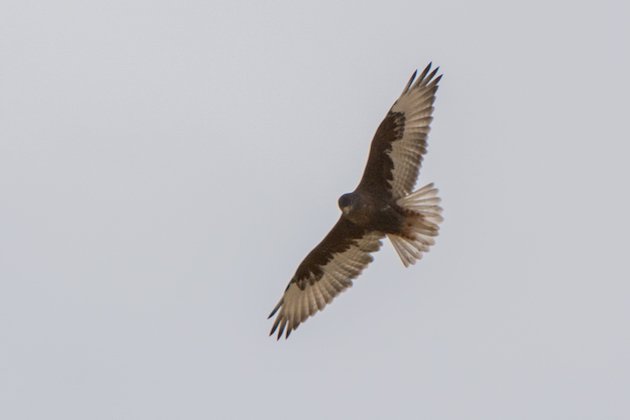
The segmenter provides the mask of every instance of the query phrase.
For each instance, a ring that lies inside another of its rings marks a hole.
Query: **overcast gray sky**
[[[630,152],[628,128],[630,12],[626,2],[383,1],[379,2],[45,1],[2,1],[0,13],[0,419],[320,419],[324,418],[529,419],[630,419],[630,273],[628,263]],[[388,242],[352,288],[281,343],[266,336],[272,323],[266,319],[302,258],[330,229],[338,217],[337,197],[357,186],[373,133],[414,70],[432,61],[444,71],[420,183],[435,182],[442,192],[445,221],[437,244],[418,265],[405,270]]]

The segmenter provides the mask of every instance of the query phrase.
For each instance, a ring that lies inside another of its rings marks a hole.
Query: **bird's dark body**
[[[349,194],[353,203],[349,211],[341,216],[351,222],[370,231],[377,231],[385,233],[399,233],[403,224],[404,219],[404,215],[402,211],[397,205],[372,194],[366,193],[363,194],[355,192]]]
[[[352,246],[357,238],[361,237],[367,232],[380,232],[384,234],[401,234],[406,220],[404,212],[400,207],[386,199],[370,193],[361,193],[356,190],[339,197],[339,207],[349,209],[348,213],[343,213],[334,228],[305,258],[299,266],[292,280],[302,289],[311,281],[315,281],[321,274],[320,267],[329,262],[332,255],[346,250]]]

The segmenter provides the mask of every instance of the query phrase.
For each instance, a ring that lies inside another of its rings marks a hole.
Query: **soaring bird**
[[[379,250],[384,236],[388,237],[405,267],[414,264],[434,243],[442,219],[437,188],[431,183],[413,192],[424,155],[427,150],[427,139],[432,119],[435,97],[442,74],[436,77],[439,67],[432,71],[431,63],[418,75],[416,70],[378,128],[372,141],[368,160],[360,183],[353,192],[344,194],[337,200],[342,215],[327,236],[304,258],[269,317],[276,315],[270,334],[277,332],[278,339],[286,332],[285,339],[302,323],[333,300],[339,293],[351,286],[352,282],[373,259],[371,254]]]

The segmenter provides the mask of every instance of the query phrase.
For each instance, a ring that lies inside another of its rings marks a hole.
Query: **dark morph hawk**
[[[432,120],[433,106],[441,75],[436,77],[439,67],[432,71],[430,63],[417,78],[414,73],[399,98],[393,105],[378,128],[372,142],[368,160],[362,179],[354,192],[340,196],[338,203],[342,213],[337,223],[324,239],[302,261],[279,302],[268,317],[277,314],[270,335],[278,330],[278,340],[286,330],[286,337],[310,316],[321,310],[345,289],[351,286],[352,282],[373,259],[370,254],[380,249],[382,237],[387,236],[406,267],[417,262],[433,243],[439,229],[438,225],[442,220],[436,188],[429,184],[412,193],[423,157],[427,149],[427,138]]]

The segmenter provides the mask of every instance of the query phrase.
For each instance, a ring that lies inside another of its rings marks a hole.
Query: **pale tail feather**
[[[397,204],[408,213],[406,226],[403,235],[388,234],[388,236],[405,267],[413,264],[417,261],[421,259],[424,252],[428,252],[430,247],[434,244],[434,237],[438,236],[439,224],[443,219],[441,215],[442,209],[439,205],[438,189],[431,183],[408,195],[397,200]]]

